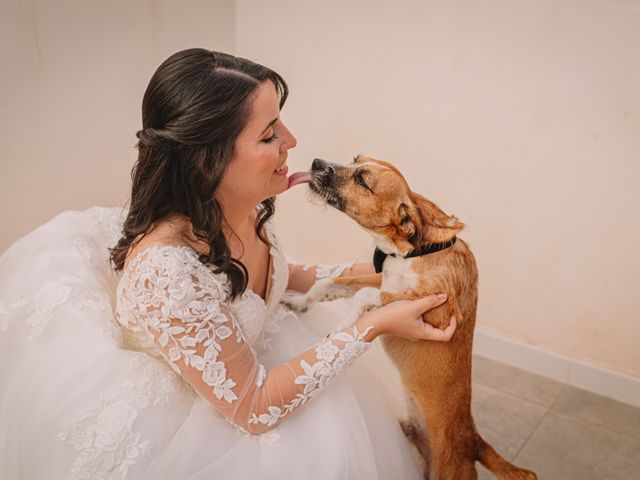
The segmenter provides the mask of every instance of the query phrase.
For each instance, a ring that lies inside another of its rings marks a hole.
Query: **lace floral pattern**
[[[203,458],[202,437],[190,433],[206,432],[207,447],[212,446],[203,462],[222,478],[231,478],[247,452],[256,453],[255,444],[273,444],[281,433],[288,446],[294,438],[305,438],[298,451],[310,453],[310,458],[330,458],[323,455],[325,433],[335,434],[336,443],[369,438],[358,406],[340,411],[343,398],[353,387],[347,382],[334,386],[321,401],[313,400],[367,345],[359,332],[349,330],[311,348],[315,335],[280,302],[287,283],[288,267],[269,222],[265,226],[271,242],[272,272],[270,293],[266,302],[249,290],[235,302],[229,302],[227,279],[208,270],[187,247],[151,250],[121,274],[111,271],[106,248],[114,245],[120,234],[124,210],[95,208],[85,212],[66,212],[16,245],[0,259],[2,286],[0,290],[0,347],[6,363],[0,371],[0,399],[3,406],[0,424],[0,478],[17,478],[28,473],[37,478],[62,477],[76,480],[116,478],[136,479],[163,462],[173,465],[184,463],[171,478],[189,478],[195,474],[189,465]],[[251,462],[252,478],[287,478],[287,462],[277,462],[269,475],[261,475],[273,461],[268,447],[262,460]],[[279,422],[310,403],[312,409],[300,424],[309,430],[297,431],[295,422],[278,429]],[[227,322],[209,322],[207,335],[197,328],[212,308],[227,318]],[[143,318],[153,321],[154,309],[167,314],[156,318],[168,328],[145,328]],[[245,434],[259,433],[239,442],[235,431],[221,422],[222,417]],[[170,316],[176,312],[199,314],[192,322]],[[126,333],[131,349],[116,348]],[[332,457],[337,467],[347,463],[357,472],[363,468]],[[216,452],[224,452],[226,464],[218,468]],[[336,425],[359,435],[345,438]],[[296,454],[297,466],[305,466],[306,459]],[[163,348],[159,340],[165,330],[167,343]],[[224,389],[224,381],[231,380],[237,385]],[[132,351],[144,344],[149,352]],[[309,439],[311,429],[321,434]],[[209,346],[211,359],[204,358]]]
[[[366,349],[365,334],[354,329],[336,333],[289,362],[267,370],[258,360],[253,344],[260,335],[269,311],[275,313],[288,281],[286,261],[269,226],[268,231],[272,243],[271,256],[274,264],[273,283],[267,303],[251,291],[236,302],[229,302],[229,287],[225,276],[213,273],[211,269],[200,262],[195,251],[188,247],[174,246],[152,246],[139,253],[130,261],[118,287],[119,317],[124,326],[145,332],[175,371],[242,432],[261,433],[305,403],[314,396]],[[264,348],[268,342],[268,335],[262,335],[259,347]],[[263,308],[256,308],[256,300],[263,302]],[[259,331],[250,330],[258,324]],[[269,326],[278,329],[276,323]]]
[[[280,324],[290,312],[290,311],[280,304],[279,307],[269,318],[265,320],[262,332],[258,342],[257,341],[256,347],[258,352],[264,354],[272,349],[272,342],[274,335],[278,334],[281,330]]]
[[[125,380],[117,391],[101,396],[96,406],[80,414],[74,423],[62,431],[58,436],[59,440],[71,446],[78,454],[74,461],[70,474],[71,480],[80,480],[106,477],[109,472],[117,471],[123,479],[127,478],[129,469],[141,457],[149,452],[152,447],[151,441],[142,438],[140,433],[135,431],[134,425],[141,409],[159,405],[166,406],[174,404],[179,398],[191,395],[190,391],[184,387],[171,371],[161,364],[143,354],[138,354],[131,359],[131,370],[140,374],[137,381]]]
[[[54,280],[48,280],[37,290],[30,302],[27,298],[21,298],[9,304],[0,302],[0,332],[8,329],[14,318],[25,318],[30,330],[28,340],[35,340],[42,334],[53,317],[54,310],[59,306],[69,302],[71,307],[79,311],[88,308],[96,312],[107,314],[113,312],[107,293],[85,287],[82,276],[62,275]],[[110,322],[105,322],[102,329],[112,334]]]
[[[314,348],[318,361],[311,365],[304,360],[299,361],[304,373],[295,378],[295,384],[304,385],[304,391],[297,394],[293,400],[282,408],[275,406],[269,406],[266,412],[259,415],[253,413],[248,423],[254,424],[259,423],[269,427],[304,404],[330,382],[338,373],[349,365],[364,352],[368,344],[364,341],[364,336],[374,327],[370,327],[361,334],[354,326],[352,332],[339,332],[330,339],[317,344]],[[333,340],[340,340],[346,342],[342,348],[337,347]]]
[[[212,279],[207,270],[197,267],[201,264],[192,250],[169,246],[151,247],[137,255],[130,264],[127,273],[135,272],[133,283],[128,285],[127,297],[131,297],[127,302],[143,329],[156,338],[163,354],[177,374],[182,374],[178,361],[201,372],[204,383],[212,388],[216,397],[230,403],[237,398],[232,389],[237,383],[228,377],[224,363],[217,360],[222,347],[220,342],[233,336],[237,344],[244,340],[240,328],[230,329],[227,316],[219,310],[219,301],[226,301],[227,296],[224,285]],[[170,318],[182,319],[178,324],[172,325]],[[182,280],[190,277],[197,280],[191,283]],[[195,350],[197,345],[202,346],[202,351]],[[201,288],[208,283],[212,288]]]
[[[342,264],[305,264],[303,267],[303,271],[307,271],[311,268],[315,268],[315,276],[316,280],[325,278],[334,277],[339,277],[349,268],[353,267],[353,263],[344,263]]]

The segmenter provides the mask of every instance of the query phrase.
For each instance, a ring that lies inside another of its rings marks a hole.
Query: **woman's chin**
[[[271,195],[272,196],[280,195],[288,190],[286,183],[282,188],[280,188]]]
[[[288,179],[287,175],[281,176],[272,175],[272,180],[269,185],[266,192],[266,199],[280,194],[288,190]]]

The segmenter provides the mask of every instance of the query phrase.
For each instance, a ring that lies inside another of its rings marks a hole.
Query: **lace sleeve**
[[[267,369],[259,363],[254,350],[244,339],[239,325],[226,305],[226,294],[221,284],[206,267],[193,265],[180,256],[154,254],[136,265],[130,295],[134,297],[133,312],[141,325],[154,340],[169,363],[196,391],[232,423],[246,433],[257,434],[269,429],[298,409],[325,387],[337,375],[365,351],[370,344],[364,338],[371,327],[362,333],[354,326],[334,334],[288,362]]]
[[[315,272],[315,276],[316,280],[319,279],[331,277],[338,277],[342,275],[345,271],[353,267],[354,263],[352,261],[351,263],[335,264],[305,264],[302,269],[306,272],[311,268],[313,268]]]

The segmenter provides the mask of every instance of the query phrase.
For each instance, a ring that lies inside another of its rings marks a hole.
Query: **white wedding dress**
[[[267,302],[249,290],[230,304],[226,278],[200,263],[195,252],[187,247],[162,246],[147,248],[136,255],[121,273],[111,270],[107,249],[118,240],[126,213],[125,209],[96,207],[81,211],[65,211],[17,241],[0,258],[0,480],[36,479],[417,479],[423,477],[396,419],[401,409],[397,376],[378,345],[366,343],[354,328],[324,337],[348,310],[348,300],[320,304],[299,317],[279,303],[288,283],[288,268],[270,219],[266,228],[271,242],[272,282]]]

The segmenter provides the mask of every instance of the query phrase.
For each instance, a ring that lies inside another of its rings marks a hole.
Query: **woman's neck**
[[[255,234],[256,210],[256,206],[230,202],[225,202],[218,199],[223,215],[223,219],[221,228],[234,257],[243,256],[243,245],[250,241]],[[181,215],[170,215],[171,222],[178,226],[178,230],[182,232],[195,249],[201,253],[208,251],[208,245],[194,235],[191,223],[188,218]]]
[[[218,199],[224,217],[223,226],[223,230],[228,239],[234,232],[242,237],[246,234],[255,230],[256,205],[234,201],[226,201],[222,199]]]
[[[234,257],[239,258],[243,257],[246,246],[251,244],[255,236],[256,214],[256,205],[247,202],[243,202],[236,198],[231,201],[221,198],[217,198],[218,202],[222,210],[224,217],[222,228],[228,244],[232,252]]]

